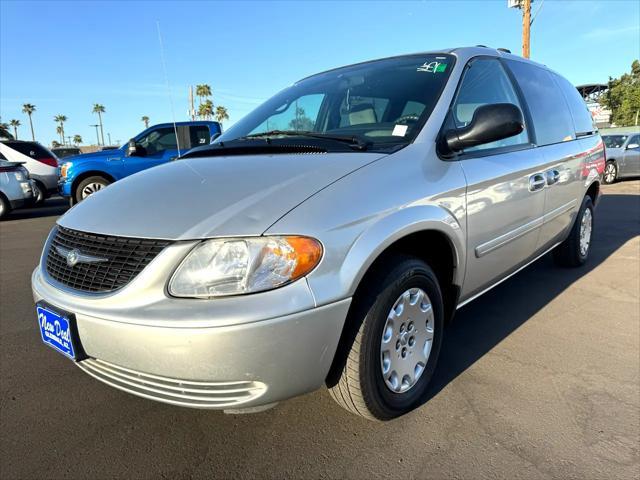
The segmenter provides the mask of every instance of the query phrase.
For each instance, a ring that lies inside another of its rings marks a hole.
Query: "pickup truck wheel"
[[[592,236],[594,223],[594,210],[592,201],[589,196],[585,196],[577,215],[568,238],[554,249],[553,256],[556,263],[561,266],[568,267],[577,267],[583,265],[586,261],[588,257],[592,240]]]
[[[388,259],[368,281],[355,300],[345,328],[348,353],[338,375],[337,382],[330,389],[330,393],[336,402],[352,413],[374,420],[388,420],[407,413],[423,403],[429,383],[434,372],[442,341],[444,321],[444,313],[442,295],[436,276],[427,264],[415,257],[396,256]]]
[[[111,182],[105,178],[101,176],[91,176],[81,181],[78,185],[74,193],[74,196],[76,203],[81,201],[90,195],[108,186]]]
[[[615,182],[617,178],[617,164],[613,161],[608,161],[605,168],[603,175],[603,180],[605,184],[611,184]]]

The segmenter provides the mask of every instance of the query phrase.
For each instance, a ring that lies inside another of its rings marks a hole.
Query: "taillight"
[[[58,164],[56,159],[55,158],[45,157],[46,158],[42,158],[36,159],[36,160],[47,165],[54,167],[58,167]]]
[[[18,168],[14,166],[0,166],[0,172],[9,172],[18,171]]]

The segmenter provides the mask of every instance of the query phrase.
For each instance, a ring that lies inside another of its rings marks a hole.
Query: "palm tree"
[[[203,99],[207,98],[210,96],[212,96],[212,92],[211,87],[207,84],[199,84],[201,85],[196,85],[196,96],[198,96],[200,100],[199,99],[200,106],[203,102]]]
[[[12,118],[9,123],[12,128],[13,126],[14,132],[14,137],[17,141],[18,138],[17,127],[21,126],[21,122],[19,120],[13,119]]]
[[[28,104],[23,104],[23,107],[22,112],[27,114],[29,118],[30,127],[32,135],[32,140],[35,141],[35,137],[34,132],[32,120],[32,115],[36,110],[36,106],[32,104],[26,103]]]
[[[12,136],[9,130],[9,124],[5,123],[4,123],[0,121],[0,138],[5,138],[10,140],[14,138]]]
[[[83,142],[81,135],[77,134],[73,136],[73,143],[77,145],[76,146]]]
[[[205,119],[209,119],[213,116],[214,112],[214,108],[213,104],[210,100],[206,100],[204,103],[200,104],[198,111],[198,115],[202,118]]]
[[[215,109],[215,120],[222,124],[223,121],[229,119],[229,116],[226,107],[222,106],[216,106]]]
[[[63,145],[64,145],[63,128],[63,127],[59,125],[56,127],[56,131],[58,135],[59,135],[61,140],[60,144]]]
[[[64,145],[64,122],[67,121],[67,117],[64,115],[57,115],[54,117],[54,121],[59,123],[60,131],[58,132],[61,136],[62,142]]]
[[[105,107],[102,105],[97,103],[93,105],[92,113],[97,113],[99,117],[99,122],[102,141],[102,145],[104,145],[104,137],[102,119],[100,114],[105,113]]]
[[[145,125],[145,128],[147,128],[149,127],[149,123],[150,119],[147,115],[141,117],[141,121],[143,121]]]
[[[59,142],[54,140],[54,141],[51,142],[52,149],[53,148],[59,147],[62,145]]]

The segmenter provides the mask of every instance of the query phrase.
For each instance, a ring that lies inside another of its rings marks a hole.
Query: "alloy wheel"
[[[105,186],[104,184],[97,182],[87,184],[82,190],[81,193],[81,199],[85,199],[86,198],[90,195],[104,188]]]

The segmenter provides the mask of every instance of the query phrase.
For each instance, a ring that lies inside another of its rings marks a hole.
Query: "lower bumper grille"
[[[91,358],[78,363],[79,367],[95,378],[114,387],[132,394],[159,401],[176,405],[195,408],[226,408],[241,405],[257,398],[266,392],[267,386],[261,382],[249,381],[225,382],[209,382],[181,380],[138,372],[97,359]]]

